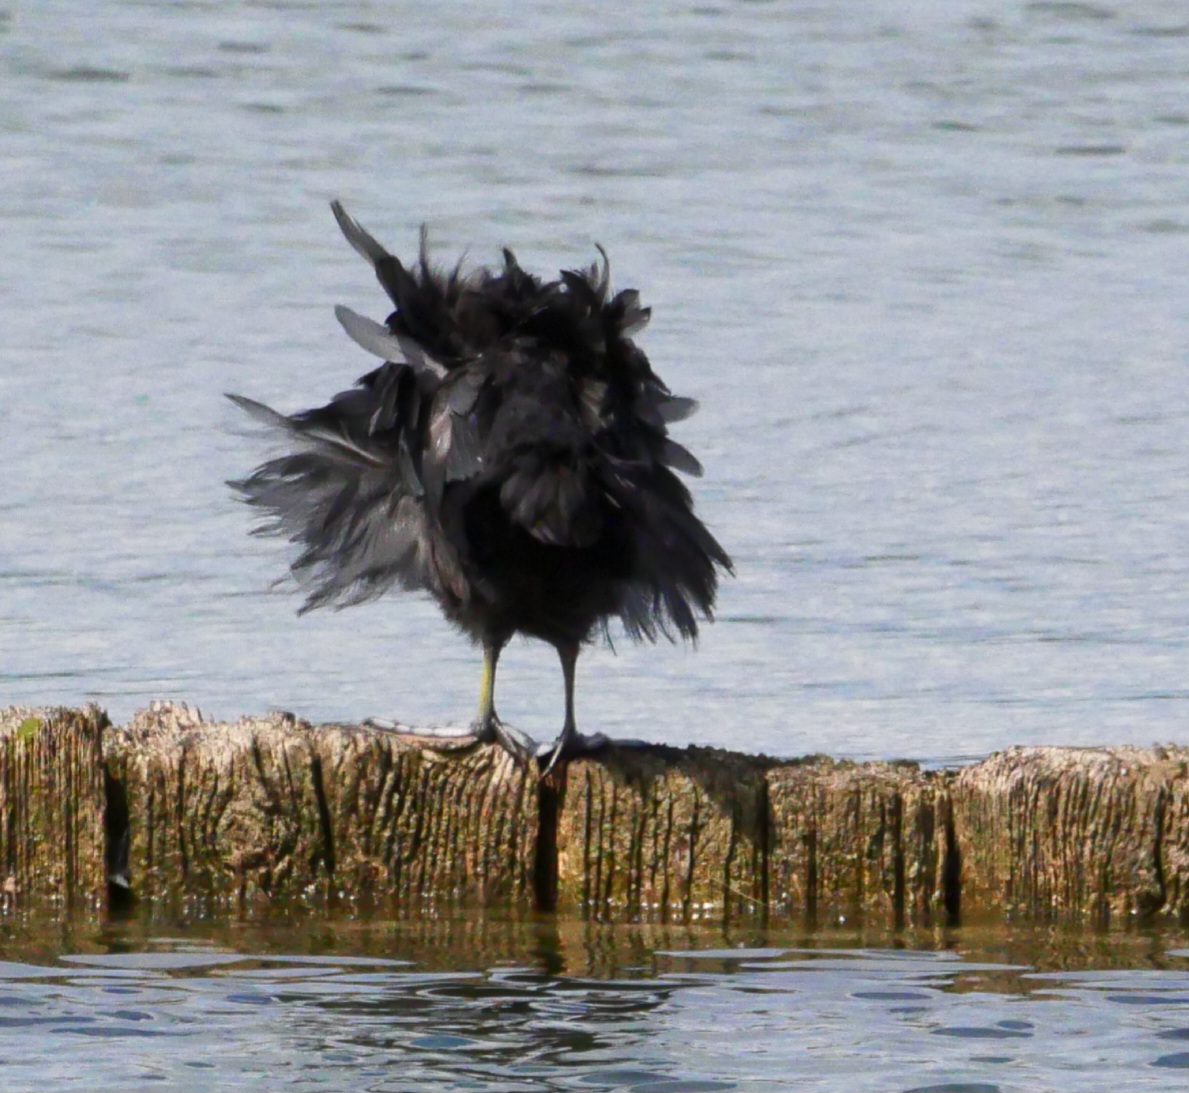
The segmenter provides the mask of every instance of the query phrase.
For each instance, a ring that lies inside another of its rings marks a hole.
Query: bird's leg
[[[503,645],[499,642],[485,639],[483,643],[483,662],[478,710],[472,727],[476,735],[490,736],[493,731],[491,727],[493,722],[498,721],[494,705],[494,696],[496,669]]]
[[[561,733],[552,746],[543,746],[538,754],[544,762],[541,777],[549,775],[562,757],[570,758],[592,752],[606,746],[610,741],[601,733],[589,738],[577,731],[574,707],[575,673],[579,649],[578,644],[556,646],[561,663],[565,690],[565,719]]]
[[[496,714],[494,703],[495,675],[499,657],[505,642],[497,639],[483,639],[483,650],[484,655],[479,704],[477,715],[470,730],[479,742],[498,742],[519,764],[526,765],[536,755],[538,748],[537,742],[523,732],[503,723]]]
[[[479,706],[476,718],[467,726],[437,726],[429,728],[406,727],[382,718],[368,718],[364,723],[372,727],[397,731],[405,735],[433,740],[466,742],[470,745],[484,743],[499,743],[519,764],[526,765],[537,756],[539,749],[537,742],[526,734],[500,721],[494,709],[494,690],[496,667],[505,641],[485,639],[483,643],[484,656]]]

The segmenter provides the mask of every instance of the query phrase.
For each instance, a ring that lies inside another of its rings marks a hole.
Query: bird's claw
[[[367,717],[361,721],[362,726],[386,731],[397,731],[399,723],[389,718],[375,717]]]
[[[539,746],[536,740],[520,730],[503,722],[497,717],[493,715],[486,718],[480,718],[471,724],[469,731],[479,743],[497,743],[521,766],[527,766],[539,753]]]
[[[566,730],[551,744],[539,744],[533,737],[493,716],[477,719],[467,726],[438,726],[430,728],[407,726],[387,718],[369,717],[362,722],[366,726],[407,736],[450,743],[497,744],[507,752],[519,766],[526,767],[536,762],[542,779],[551,774],[562,759],[570,760],[599,752],[614,743],[603,732],[587,736],[572,729]],[[643,741],[617,741],[618,746],[646,746]]]
[[[553,744],[540,746],[537,751],[537,757],[542,766],[540,778],[544,778],[550,775],[560,760],[577,758],[595,753],[604,749],[612,744],[612,740],[603,733],[598,733],[588,736],[573,730],[564,730]]]

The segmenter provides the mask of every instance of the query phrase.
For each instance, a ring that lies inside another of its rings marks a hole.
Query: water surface
[[[3,148],[0,385],[0,690],[5,701],[76,703],[94,697],[121,720],[152,697],[184,697],[223,717],[280,706],[317,720],[387,715],[418,723],[464,720],[476,691],[477,657],[424,602],[407,598],[295,621],[293,598],[269,589],[283,567],[283,544],[255,541],[223,484],[261,457],[220,392],[234,389],[294,410],[331,395],[370,366],[334,324],[334,302],[382,314],[381,292],[338,235],[325,204],[336,195],[381,237],[408,253],[424,220],[442,257],[492,261],[506,242],[539,271],[586,263],[602,241],[619,285],[639,285],[656,316],[644,343],[661,375],[705,407],[680,433],[708,467],[697,501],[739,567],[696,654],[679,648],[592,650],[580,668],[580,720],[592,730],[790,754],[962,758],[1012,743],[1146,742],[1184,738],[1189,497],[1185,240],[1189,230],[1183,8],[1160,0],[1118,4],[912,0],[860,10],[817,4],[661,3],[613,16],[601,6],[501,5],[477,19],[469,10],[351,3],[235,5],[105,1],[14,6],[0,20]],[[540,737],[560,725],[560,677],[550,650],[522,644],[501,665],[501,711]]]
[[[925,934],[802,934],[586,924],[543,918],[523,922],[453,919],[417,922],[164,923],[147,918],[123,924],[63,926],[58,933],[11,921],[0,954],[0,1059],[10,1088],[319,1089],[621,1090],[648,1093],[742,1090],[858,1090],[1181,1089],[1189,1066],[1189,953],[1183,937],[1124,934],[1110,939],[1074,931],[966,929]]]

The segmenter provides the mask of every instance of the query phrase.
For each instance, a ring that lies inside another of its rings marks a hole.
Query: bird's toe
[[[497,716],[493,715],[472,722],[470,730],[478,742],[499,744],[520,766],[527,766],[538,754],[540,747],[535,739],[518,729],[501,721]]]
[[[384,731],[396,731],[399,727],[399,723],[392,719],[380,717],[366,717],[362,722],[363,726]]]
[[[562,759],[571,760],[597,753],[612,745],[612,739],[601,732],[589,736],[575,731],[564,731],[553,744],[541,745],[536,754],[541,767],[541,778],[548,776]]]

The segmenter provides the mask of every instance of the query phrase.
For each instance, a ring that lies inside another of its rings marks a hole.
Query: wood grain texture
[[[954,831],[961,864],[961,892],[963,915],[991,914],[1026,917],[1124,921],[1160,913],[1181,915],[1185,909],[1186,824],[1184,804],[1188,750],[1165,748],[1078,748],[1037,747],[1010,749],[957,772],[953,781]]]
[[[1189,748],[1013,748],[958,770],[923,771],[913,763],[855,763],[820,757],[784,762],[706,748],[620,745],[563,765],[543,782],[491,745],[433,743],[401,731],[349,725],[310,725],[284,713],[215,724],[183,704],[155,703],[124,727],[112,727],[100,709],[0,710],[0,910],[37,901],[69,909],[99,906],[112,876],[126,878],[137,898],[237,908],[341,904],[358,911],[393,906],[435,914],[475,905],[526,916],[541,908],[627,922],[694,923],[745,919],[925,926],[1004,918],[1103,923],[1189,919]]]
[[[443,750],[426,746],[414,737],[357,726],[322,726],[313,737],[314,754],[319,766],[336,881],[341,894],[362,898],[375,891],[428,907],[439,903],[530,906],[537,840],[538,786],[536,777],[517,767],[505,751],[491,744]]]
[[[922,773],[914,763],[851,763],[813,756],[802,762],[777,764],[767,774],[771,821],[769,894],[774,912],[823,924],[855,919],[924,925],[947,921],[946,883],[948,794],[944,776]]]
[[[107,763],[127,796],[130,825],[128,868],[136,893],[152,897],[200,896],[243,905],[298,899],[368,903],[395,898],[429,904],[437,900],[530,903],[536,817],[536,785],[502,751],[489,745],[442,754],[392,731],[341,725],[313,726],[282,713],[223,725],[207,722],[187,706],[157,704],[136,716],[129,728],[112,733]]]
[[[155,703],[147,710],[138,712],[129,726],[112,731],[106,751],[108,769],[125,792],[129,818],[127,866],[132,889],[141,897],[180,900],[198,896],[233,905],[328,893],[328,854],[314,785],[309,727],[281,713],[222,725],[203,720],[198,711],[181,704]]]
[[[108,723],[105,713],[92,705],[82,710],[63,708],[36,709],[17,707],[0,710],[0,906],[12,908],[33,902],[44,903],[70,910],[97,907],[106,894],[105,792],[101,742]]]
[[[557,823],[557,879],[559,907],[584,910],[588,915],[698,919],[761,911],[764,905],[766,804],[765,761],[710,748],[614,747],[599,755],[567,764]]]

